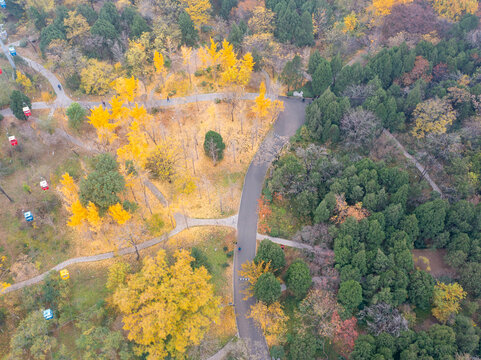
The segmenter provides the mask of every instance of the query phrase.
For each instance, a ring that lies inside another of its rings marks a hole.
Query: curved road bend
[[[307,104],[298,99],[283,97],[284,109],[275,123],[273,129],[265,138],[248,169],[244,182],[238,218],[238,245],[242,250],[236,252],[234,263],[234,299],[239,336],[246,340],[251,350],[250,359],[270,359],[265,339],[260,329],[254,324],[253,320],[246,317],[249,312],[250,306],[255,303],[255,299],[251,298],[245,301],[241,292],[247,282],[239,280],[239,272],[243,263],[254,258],[256,251],[257,217],[257,201],[260,196],[266,174],[270,165],[282,147],[288,142],[290,138],[305,121],[305,108]]]

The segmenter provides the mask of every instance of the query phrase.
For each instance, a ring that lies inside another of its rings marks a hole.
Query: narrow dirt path
[[[384,128],[383,133],[391,139],[396,146],[397,147],[401,150],[402,154],[412,163],[416,166],[416,167],[421,173],[430,185],[434,191],[438,192],[441,196],[442,198],[443,194],[442,192],[438,186],[430,176],[427,172],[425,168],[410,154],[409,154],[401,143],[386,129],[385,130]]]

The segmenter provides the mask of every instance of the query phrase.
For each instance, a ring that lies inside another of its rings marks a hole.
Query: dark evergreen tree
[[[103,38],[104,39],[108,39],[113,40],[117,38],[118,34],[118,33],[114,25],[108,21],[103,18],[99,18],[94,24],[91,28],[91,32],[93,35],[97,35]]]
[[[320,63],[322,58],[318,50],[316,50],[310,55],[308,63],[308,68],[307,70],[308,74],[313,75],[315,71]]]
[[[120,193],[125,189],[125,180],[118,170],[118,164],[112,155],[106,153],[97,156],[94,160],[94,171],[90,172],[87,177],[81,180],[79,194],[80,200],[85,207],[90,202],[94,203],[99,209],[99,213],[105,213],[110,206],[120,202],[118,195]]]
[[[78,13],[85,17],[85,18],[91,27],[95,22],[97,20],[98,16],[94,9],[90,6],[86,4],[81,4],[77,6],[77,9]]]
[[[194,24],[189,15],[184,11],[179,17],[178,21],[181,32],[182,43],[187,46],[191,47],[195,46],[198,40],[198,32],[194,25]]]
[[[105,2],[100,10],[98,18],[106,21],[113,25],[117,31],[120,31],[120,16],[118,11],[114,3],[110,1],[106,1],[108,2]]]
[[[319,96],[331,85],[332,81],[332,74],[331,67],[329,62],[323,58],[321,58],[317,67],[312,77],[312,88],[314,95]]]
[[[301,47],[306,46],[312,46],[314,43],[312,17],[310,13],[304,10],[300,18],[300,22],[299,27],[295,30],[297,30],[297,34],[293,40],[296,45]]]
[[[280,246],[267,239],[263,239],[258,248],[257,253],[254,259],[255,264],[261,262],[259,261],[264,261],[264,263],[270,263],[270,268],[275,271],[282,269],[285,265],[285,255],[283,251]]]
[[[31,108],[31,102],[28,96],[17,90],[13,90],[10,96],[10,107],[14,115],[17,119],[23,120],[27,120],[27,118],[24,113],[23,110],[23,106],[27,106]]]
[[[285,85],[287,85],[289,91],[292,89],[297,89],[301,85],[303,80],[302,67],[301,59],[299,55],[295,55],[293,59],[287,62],[282,72],[281,77]]]
[[[254,294],[257,299],[261,301],[267,305],[270,305],[278,300],[281,295],[281,285],[279,281],[271,272],[268,272],[263,274],[258,278],[254,287]]]
[[[220,0],[220,12],[219,12],[222,17],[227,20],[228,19],[232,9],[237,6],[238,0]]]
[[[303,260],[298,259],[291,264],[288,269],[286,281],[287,287],[298,299],[302,299],[307,293],[311,285],[312,281],[309,268],[307,264]]]

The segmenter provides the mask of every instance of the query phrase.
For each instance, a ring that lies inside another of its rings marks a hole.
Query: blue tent
[[[0,0],[0,7],[2,8],[6,8],[6,4],[5,0]]]
[[[53,313],[51,309],[47,309],[43,311],[43,315],[46,320],[49,320],[53,318]]]
[[[24,212],[24,216],[26,221],[28,222],[33,221],[33,216],[31,212],[29,210],[28,212]]]
[[[11,46],[9,47],[9,51],[12,56],[16,56],[17,55],[15,47]]]

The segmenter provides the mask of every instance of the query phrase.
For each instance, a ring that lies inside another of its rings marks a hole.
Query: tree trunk
[[[133,247],[134,247],[137,257],[136,261],[137,260],[138,261],[140,260],[140,256],[139,251],[135,242],[133,239],[131,234],[129,234],[130,242]]]
[[[146,189],[145,189],[146,187],[141,178],[142,187],[143,187],[144,198],[145,202],[148,207],[151,214],[152,216],[153,214],[151,208],[146,195]]]
[[[12,203],[14,203],[14,201],[4,190],[0,185],[0,192],[7,197],[8,200]]]

